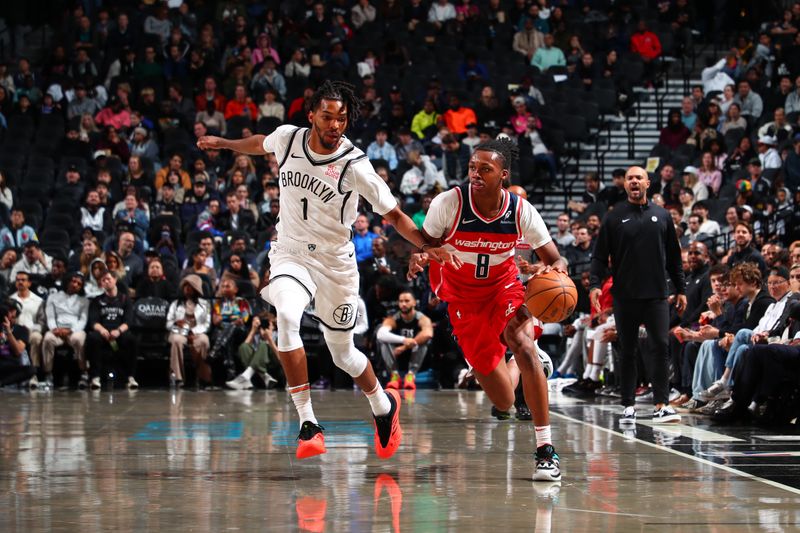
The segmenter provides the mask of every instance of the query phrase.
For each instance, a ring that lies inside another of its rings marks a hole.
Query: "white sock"
[[[304,384],[287,388],[287,390],[290,394],[299,416],[300,420],[300,425],[301,427],[304,421],[309,421],[317,425],[317,420],[315,417],[312,406],[310,395],[310,386],[308,382]]]
[[[247,379],[251,379],[254,374],[254,369],[251,367],[247,367],[241,375],[245,378]]]
[[[596,381],[600,381],[600,374],[602,370],[602,366],[598,364],[593,363],[589,363],[587,367],[589,371],[589,379]]]
[[[375,416],[382,416],[388,414],[391,409],[391,404],[380,383],[377,383],[375,388],[370,392],[365,391],[364,393],[370,404],[372,411]]]
[[[536,447],[538,448],[544,445],[551,444],[552,446],[551,427],[552,426],[549,425],[545,426],[535,426],[535,431]]]

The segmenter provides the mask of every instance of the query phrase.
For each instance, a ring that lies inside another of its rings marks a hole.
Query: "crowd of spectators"
[[[195,139],[210,133],[235,138],[270,132],[284,122],[305,126],[311,94],[324,78],[351,81],[364,103],[347,136],[364,149],[401,204],[420,227],[434,195],[465,180],[471,149],[483,139],[505,134],[522,149],[512,180],[530,190],[555,181],[566,145],[597,125],[600,115],[627,111],[635,85],[659,83],[663,55],[685,53],[704,20],[687,1],[598,3],[531,1],[425,1],[226,2],[187,1],[74,3],[64,7],[45,57],[0,63],[0,284],[9,299],[2,312],[27,330],[3,336],[25,340],[24,358],[11,347],[6,380],[28,379],[31,386],[51,385],[61,353],[76,364],[70,385],[98,388],[113,372],[133,389],[143,377],[149,383],[194,381],[243,388],[281,381],[274,345],[274,315],[257,294],[269,277],[268,253],[280,207],[276,158],[196,150]],[[766,55],[757,47],[737,44],[739,68],[724,71],[735,81],[744,77],[754,90],[722,88],[716,112],[707,87],[687,101],[665,138],[677,154],[687,140],[712,154],[697,160],[696,182],[673,188],[668,165],[660,165],[661,197],[676,209],[690,236],[689,211],[696,196],[723,197],[732,180],[724,165],[739,162],[734,170],[757,167],[744,139],[727,157],[726,132],[710,138],[707,115],[735,114],[727,128],[744,123],[747,134],[791,140],[798,98],[782,79],[784,118],[760,122],[755,93],[766,94],[757,84],[793,71],[796,11],[765,33],[786,52]],[[408,246],[364,205],[354,228],[363,303],[359,343],[394,382],[399,369],[386,355],[405,350],[381,349],[376,334],[381,327],[421,313],[430,323],[425,335],[388,332],[417,340],[404,342],[412,372],[433,367],[440,385],[452,387],[464,363],[449,335],[445,304],[432,295],[423,276],[408,289],[404,274]],[[605,208],[624,197],[618,173],[612,186],[602,189],[602,176],[588,176],[585,197],[559,218],[554,233],[579,282]],[[764,220],[751,204],[762,197],[763,179],[754,181],[727,226],[749,219],[760,229],[775,226],[788,236],[793,226]],[[302,331],[322,386],[339,379],[326,357],[317,324],[309,319]],[[143,376],[141,362],[152,358],[165,362],[159,376]],[[772,212],[793,205],[794,188]],[[776,155],[766,148],[761,165],[774,165]],[[425,344],[426,359],[420,363],[417,344]],[[695,120],[688,136],[678,129]]]

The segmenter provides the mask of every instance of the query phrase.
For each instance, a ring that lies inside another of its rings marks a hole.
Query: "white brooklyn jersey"
[[[357,217],[358,195],[363,196],[378,214],[383,215],[395,207],[397,203],[390,190],[374,169],[364,153],[344,137],[335,153],[323,156],[313,154],[308,147],[309,128],[299,128],[285,124],[265,138],[263,146],[266,152],[274,152],[279,164],[280,210],[277,228],[279,242],[286,239],[319,246],[336,247],[346,244],[351,238],[351,227]]]

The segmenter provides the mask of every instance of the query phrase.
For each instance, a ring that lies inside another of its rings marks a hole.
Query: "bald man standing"
[[[655,407],[652,417],[654,423],[680,422],[680,417],[668,403],[669,387],[669,361],[668,340],[669,318],[668,277],[677,293],[673,301],[679,313],[683,313],[687,304],[679,244],[672,219],[667,211],[647,200],[647,193],[650,183],[647,172],[642,168],[633,166],[626,171],[624,185],[628,201],[617,203],[607,215],[600,229],[592,258],[590,282],[590,297],[593,308],[600,309],[599,296],[610,256],[613,281],[612,294],[616,326],[621,348],[620,358],[621,402],[624,408],[620,423],[621,427],[635,425],[636,354],[640,324],[647,330],[647,340],[642,346],[642,355],[652,388]]]

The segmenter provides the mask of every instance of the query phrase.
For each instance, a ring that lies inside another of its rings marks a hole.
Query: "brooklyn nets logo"
[[[353,316],[353,309],[352,305],[348,304],[342,304],[336,308],[333,312],[333,317],[336,322],[341,325],[345,325],[349,323]]]

